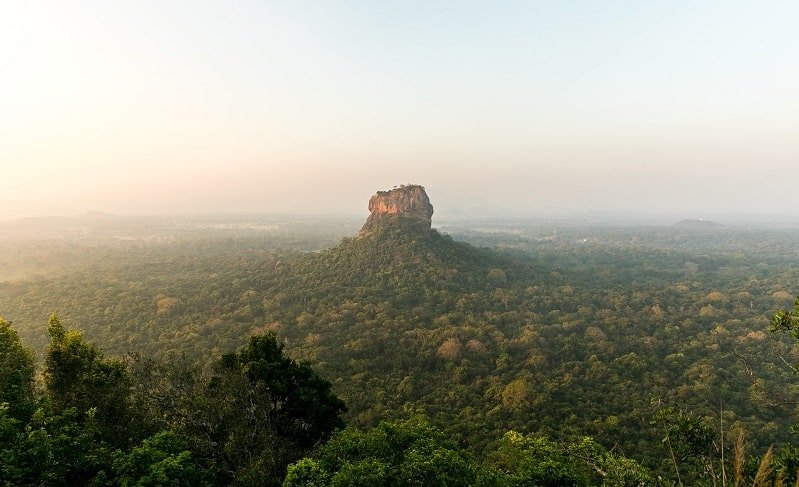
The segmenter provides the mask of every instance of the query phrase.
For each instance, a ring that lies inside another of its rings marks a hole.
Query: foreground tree
[[[498,485],[515,486],[560,486],[564,485],[585,486],[655,486],[663,484],[662,480],[633,460],[618,454],[610,452],[589,437],[580,437],[569,441],[559,442],[552,440],[545,436],[527,436],[511,431],[505,434],[494,451],[489,454],[487,462],[497,473]]]
[[[228,463],[236,472],[236,483],[242,485],[280,485],[288,464],[300,458],[344,425],[341,415],[346,409],[344,403],[330,392],[331,384],[319,376],[307,364],[299,364],[283,355],[283,346],[277,342],[275,334],[271,333],[252,336],[247,347],[237,352],[223,355],[217,366],[217,373],[208,385],[208,396],[227,399],[214,405],[218,412],[219,425],[217,433]]]
[[[208,484],[203,478],[203,471],[196,463],[184,440],[171,431],[163,431],[146,440],[126,454],[118,453],[113,465],[113,470],[116,481],[123,486],[195,486]]]
[[[43,396],[36,398],[33,393],[33,356],[19,341],[15,332],[4,319],[0,324],[0,485],[120,485],[124,486],[221,485],[281,485],[288,464],[305,456],[344,424],[341,417],[346,407],[331,391],[331,385],[308,367],[286,357],[274,334],[254,335],[245,349],[222,356],[210,377],[195,366],[170,367],[145,359],[116,360],[107,358],[78,331],[66,329],[54,315],[47,324],[50,341],[45,360]]]
[[[389,486],[394,485],[417,486],[467,486],[477,484],[479,475],[477,466],[467,454],[438,430],[423,421],[410,421],[402,423],[382,423],[374,429],[364,432],[354,429],[348,429],[338,433],[312,458],[306,458],[290,466],[283,486],[288,487],[313,486]]]
[[[34,363],[33,352],[22,345],[16,332],[7,321],[0,317],[0,405],[6,404],[6,413],[7,417],[23,421],[28,419],[34,408],[33,379],[34,375]]]
[[[385,422],[366,432],[350,429],[339,432],[311,458],[306,458],[290,466],[283,487],[318,486],[489,486],[512,487],[535,486],[654,486],[662,484],[661,480],[632,460],[609,452],[590,438],[584,437],[568,442],[555,442],[546,437],[527,436],[511,431],[486,453],[486,460],[480,464],[440,431],[424,421],[409,421],[398,423]]]
[[[86,342],[80,331],[65,329],[56,316],[52,314],[48,326],[50,341],[45,361],[44,378],[47,396],[55,413],[59,414],[72,408],[80,415],[91,415],[99,426],[103,440],[116,447],[127,447],[137,439],[133,427],[134,419],[130,402],[130,379],[123,362],[113,359],[105,359],[100,351],[93,345]]]
[[[213,373],[209,378],[179,359],[168,366],[140,358],[132,363],[136,394],[140,396],[150,417],[159,417],[158,428],[173,430],[186,440],[186,446],[196,460],[204,465],[209,480],[216,484],[255,485],[281,485],[287,465],[300,459],[325,440],[337,429],[343,427],[342,415],[346,408],[343,402],[332,394],[330,383],[318,375],[307,365],[298,363],[283,355],[283,348],[273,333],[251,336],[248,346],[239,351],[223,355],[215,365]]]

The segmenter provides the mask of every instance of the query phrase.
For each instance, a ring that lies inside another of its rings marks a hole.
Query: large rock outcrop
[[[368,232],[379,224],[401,219],[410,220],[425,225],[428,230],[431,226],[431,220],[433,213],[433,208],[423,186],[418,185],[403,185],[388,191],[379,191],[370,198],[368,208],[371,213],[360,232]]]

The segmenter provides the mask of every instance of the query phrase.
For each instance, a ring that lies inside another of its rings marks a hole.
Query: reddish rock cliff
[[[380,222],[390,220],[394,218],[403,217],[417,220],[430,228],[433,208],[423,186],[418,185],[404,185],[388,191],[380,191],[370,198],[368,207],[371,213],[363,227],[362,232],[367,231],[373,226]]]

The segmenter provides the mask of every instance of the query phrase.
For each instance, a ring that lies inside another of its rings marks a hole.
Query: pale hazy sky
[[[528,1],[524,2],[346,1],[74,1],[0,0],[0,218],[100,210],[124,214],[207,212],[364,212],[373,191],[411,182],[426,185],[434,204],[458,206],[460,195],[474,196],[495,206],[540,212],[625,211],[700,214],[731,212],[799,214],[794,188],[799,182],[799,1]]]

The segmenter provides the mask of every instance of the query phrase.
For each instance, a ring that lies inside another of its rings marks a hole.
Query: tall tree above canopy
[[[56,316],[52,315],[49,321],[48,330],[50,341],[45,361],[44,380],[47,394],[56,412],[60,412],[72,408],[81,413],[92,411],[92,414],[103,427],[105,439],[114,444],[122,446],[131,440],[128,427],[131,421],[131,414],[129,406],[130,379],[122,362],[114,359],[105,359],[100,351],[93,345],[86,342],[80,331],[64,328]]]
[[[34,365],[33,352],[22,345],[15,330],[11,327],[11,323],[0,317],[0,404],[7,403],[9,417],[24,420],[31,414],[34,404],[33,387]]]
[[[248,346],[239,352],[223,355],[219,365],[222,372],[239,374],[248,380],[253,388],[253,392],[266,402],[267,410],[263,412],[267,421],[281,437],[291,438],[303,447],[311,447],[321,440],[327,439],[335,429],[343,427],[341,415],[346,409],[344,403],[331,393],[331,383],[316,374],[307,364],[300,364],[283,355],[283,345],[278,343],[274,333],[251,336]]]
[[[217,364],[216,373],[205,391],[210,409],[204,412],[210,419],[212,440],[219,446],[212,449],[224,452],[223,471],[235,479],[236,485],[279,485],[285,473],[287,465],[303,457],[315,446],[330,437],[333,431],[344,426],[341,416],[346,409],[344,402],[331,393],[331,384],[319,376],[306,364],[300,364],[283,355],[283,345],[278,343],[274,332],[252,336],[247,347],[239,351],[223,355]]]

